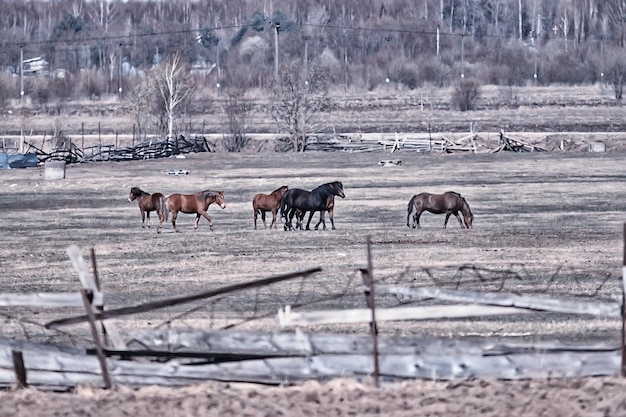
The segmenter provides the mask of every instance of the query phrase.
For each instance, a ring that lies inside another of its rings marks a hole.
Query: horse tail
[[[159,197],[158,206],[158,212],[161,222],[164,222],[168,220],[168,218],[169,210],[167,205],[166,198],[163,194]]]
[[[284,193],[280,201],[280,214],[281,218],[285,217],[286,215],[286,193]]]
[[[408,204],[407,211],[407,226],[410,227],[411,227],[410,222],[410,218],[414,208],[415,208],[415,204],[414,204],[416,197],[416,195],[415,194],[410,200]]]

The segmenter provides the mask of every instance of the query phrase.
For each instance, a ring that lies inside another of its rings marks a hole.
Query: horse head
[[[461,197],[462,206],[461,209],[463,216],[466,228],[468,229],[472,229],[473,225],[473,221],[474,217],[469,206],[469,205],[464,197]]]
[[[135,200],[136,198],[142,194],[142,191],[137,187],[133,187],[130,189],[130,193],[128,199],[131,202]]]
[[[224,200],[224,192],[222,191],[219,191],[215,192],[215,202],[223,209],[227,208]]]
[[[341,198],[345,198],[345,194],[344,192],[342,183],[338,181],[334,181],[336,182],[330,183],[333,193],[332,191],[332,194],[340,196]]]

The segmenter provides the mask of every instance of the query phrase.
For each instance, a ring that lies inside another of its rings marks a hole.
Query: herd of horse
[[[272,219],[269,228],[276,228],[278,212],[285,219],[284,230],[303,229],[304,221],[307,211],[309,216],[304,230],[310,230],[310,223],[315,213],[320,212],[320,219],[314,227],[317,231],[320,225],[326,230],[325,213],[328,212],[332,230],[335,230],[334,219],[334,196],[345,198],[342,182],[335,181],[318,186],[310,191],[297,188],[290,189],[286,184],[268,194],[258,193],[252,199],[254,215],[254,228],[257,229],[257,219],[260,214],[264,226],[267,230],[266,213],[272,212]],[[136,200],[141,214],[142,227],[150,227],[150,213],[155,211],[159,219],[158,234],[171,213],[173,230],[177,233],[176,220],[179,212],[196,215],[194,229],[198,230],[200,218],[204,217],[208,221],[211,231],[213,224],[208,212],[209,205],[217,203],[223,210],[226,206],[223,191],[204,190],[191,194],[172,194],[166,197],[163,193],[148,193],[137,187],[132,187],[128,198],[131,202]],[[446,228],[450,216],[454,215],[462,228],[472,229],[473,225],[473,214],[465,198],[455,191],[449,191],[441,194],[422,193],[414,195],[409,202],[407,210],[407,227],[421,228],[419,220],[424,210],[436,214],[446,214],[443,228]],[[292,225],[295,216],[296,226]]]

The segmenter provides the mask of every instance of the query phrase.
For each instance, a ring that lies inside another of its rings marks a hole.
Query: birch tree
[[[180,54],[177,53],[168,57],[157,76],[156,84],[158,97],[157,109],[162,109],[162,116],[165,120],[167,127],[167,134],[169,138],[173,138],[176,117],[193,96],[194,89],[187,76],[188,72],[185,69],[182,63]]]

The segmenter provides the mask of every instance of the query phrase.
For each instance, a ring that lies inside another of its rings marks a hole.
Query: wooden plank
[[[400,295],[410,296],[418,298],[434,299],[457,302],[463,302],[508,307],[514,307],[539,311],[546,311],[562,313],[584,314],[612,318],[621,318],[621,303],[615,302],[591,302],[579,300],[560,299],[525,296],[509,293],[492,293],[452,290],[435,287],[419,287],[413,288],[394,285],[379,285],[379,291]]]
[[[87,313],[90,330],[94,344],[96,347],[97,355],[101,370],[105,388],[109,389],[113,388],[107,367],[106,358],[103,352],[103,348],[97,330],[94,315],[93,308],[90,302],[87,289],[82,289],[81,291],[84,307]]]
[[[88,290],[93,294],[99,293],[100,291],[96,283],[92,273],[89,269],[78,247],[74,245],[70,245],[66,250],[69,258],[78,274],[79,279],[83,287]]]
[[[616,351],[590,352],[575,352],[485,356],[477,355],[380,355],[380,376],[390,380],[413,378],[436,380],[483,378],[500,378],[504,379],[578,377],[607,375],[614,376],[619,374],[621,352]],[[310,379],[322,379],[351,376],[368,376],[374,371],[370,355],[322,355],[309,357],[289,358],[275,358],[215,364],[186,366],[175,361],[164,363],[146,363],[127,361],[109,360],[111,375],[116,384],[141,385],[153,384],[157,379],[162,385],[191,384],[211,380],[274,383],[292,383]],[[100,386],[97,361],[94,357],[59,354],[44,355],[40,354],[27,357],[29,364],[29,382],[31,386],[46,385],[72,386],[89,382]],[[10,385],[13,377],[4,372],[0,372],[0,385]]]
[[[0,306],[50,307],[82,307],[82,300],[79,292],[75,292],[71,293],[0,293]],[[102,294],[94,295],[94,303],[102,303]]]
[[[297,328],[295,332],[265,333],[228,330],[224,331],[214,330],[206,331],[179,329],[145,330],[133,332],[131,346],[136,340],[142,348],[147,346],[156,349],[166,349],[171,351],[204,352],[230,352],[258,354],[295,354],[308,355],[331,354],[372,354],[371,336],[356,334],[340,334],[304,333]],[[614,350],[619,348],[619,342],[565,343],[559,340],[526,340],[518,338],[494,337],[444,339],[428,337],[418,337],[378,335],[380,354],[439,354],[446,355],[469,354],[496,354],[514,352],[528,352],[535,351],[554,352],[570,350],[583,351]]]
[[[213,297],[234,292],[263,286],[282,281],[298,278],[304,278],[321,271],[320,266],[302,271],[275,276],[250,282],[246,282],[187,296],[175,297],[157,301],[141,304],[134,306],[105,311],[96,314],[95,319],[102,320],[127,315],[144,312]],[[51,321],[44,326],[47,328],[53,328],[65,325],[82,323],[89,319],[86,315]]]
[[[520,314],[527,314],[527,310],[514,307],[507,307],[472,305],[451,306],[447,305],[438,305],[436,306],[384,308],[376,309],[376,321],[385,321],[423,320],[436,319],[461,318],[497,315]],[[312,311],[294,312],[287,305],[284,309],[280,309],[276,317],[278,323],[281,327],[294,326],[302,326],[326,324],[368,323],[372,321],[372,313],[370,309],[352,309],[325,311]]]
[[[626,377],[626,223],[624,223],[623,228],[623,256],[622,279],[622,289],[621,300],[622,304],[620,313],[621,317],[621,368],[620,374],[622,378]]]

